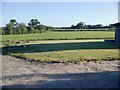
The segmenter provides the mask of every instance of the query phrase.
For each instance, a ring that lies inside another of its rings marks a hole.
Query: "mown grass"
[[[115,31],[115,28],[109,28],[105,29],[107,28],[103,28],[101,29],[54,29],[51,31],[57,31],[61,32],[66,31]]]
[[[42,44],[39,42],[40,43],[35,43],[24,45],[14,46],[4,47],[3,50],[4,52],[2,53],[5,53],[12,55],[16,57],[22,58],[42,61],[49,62],[57,61],[68,62],[75,62],[87,60],[115,60],[119,59],[118,52],[118,50],[114,43],[110,42],[96,41],[92,42],[81,42],[65,43],[52,43]],[[6,52],[5,51],[6,49]]]
[[[31,34],[17,35],[3,35],[2,37],[2,41],[5,42],[11,42],[11,43],[15,41],[19,41],[26,40],[31,41],[46,40],[74,40],[89,39],[113,39],[114,37],[114,31],[81,31],[79,32],[49,32],[37,34]]]
[[[1,47],[3,51],[3,54],[11,55],[17,57],[32,60],[30,59],[35,60],[49,62],[57,61],[68,62],[80,61],[89,60],[116,60],[120,59],[118,55],[118,49],[115,45],[114,42],[104,42],[105,39],[114,39],[114,31],[81,31],[79,32],[49,32],[37,34],[33,34],[15,35],[3,35],[2,38],[3,44]],[[84,41],[80,42],[77,40],[82,40]],[[94,40],[91,42],[88,40]],[[95,40],[95,39],[99,39],[100,40]],[[67,41],[67,40],[71,40],[72,41]],[[75,41],[76,39],[77,41]],[[86,41],[87,39],[88,41]],[[46,41],[47,40],[49,41]],[[59,41],[56,41],[57,40]],[[65,41],[62,41],[63,40]]]
[[[10,54],[17,57],[19,57],[24,58],[32,60],[36,60],[48,62],[58,61],[61,62],[76,62],[83,61],[87,60],[85,61],[92,60],[90,61],[95,60],[117,60],[119,59],[118,55],[118,51],[116,50],[98,50],[92,49],[94,50],[73,50],[63,51],[51,52],[35,53],[22,53]]]

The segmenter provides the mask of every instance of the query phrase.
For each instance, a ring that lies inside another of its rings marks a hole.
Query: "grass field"
[[[50,41],[53,43],[47,42],[49,41],[44,41],[44,43],[39,41],[34,41],[25,45],[11,46],[3,48],[3,51],[7,50],[7,54],[13,55],[13,56],[21,58],[37,60],[49,62],[55,61],[58,60],[56,61],[72,62],[76,61],[93,60],[115,60],[119,59],[118,52],[118,50],[116,46],[112,43],[108,43],[103,41],[104,40],[94,41],[86,41],[86,42],[83,40],[78,42],[74,42],[74,40],[71,40],[71,42],[64,43],[66,42],[64,40],[63,44],[60,40],[60,44],[58,40],[57,43],[53,41]]]
[[[29,40],[31,40],[27,43],[21,43],[16,46],[9,46],[3,47],[3,54],[8,54],[17,57],[21,58],[28,59],[36,60],[49,62],[56,61],[72,62],[76,61],[93,60],[112,60],[119,59],[118,53],[118,49],[117,48],[113,42],[104,42],[104,39],[113,39],[114,37],[114,32],[108,32],[100,31],[92,32],[88,31],[86,32],[82,31],[84,32],[53,32],[38,34],[33,34],[27,35],[29,34],[23,35],[9,35],[3,36],[3,41],[9,40],[10,41]],[[76,40],[77,38],[81,39],[85,39],[83,40]],[[67,40],[62,40],[62,39],[66,39]],[[52,40],[53,39],[55,40]]]
[[[105,29],[107,28],[103,28],[101,29],[54,29],[51,31],[58,31],[60,32],[63,31],[61,32],[66,31],[115,31],[115,28],[111,28]]]
[[[44,40],[74,40],[89,39],[113,39],[114,37],[114,31],[81,31],[79,32],[49,32],[38,34],[31,34],[17,35],[3,35],[2,37],[2,41],[14,41],[27,40],[31,41]]]

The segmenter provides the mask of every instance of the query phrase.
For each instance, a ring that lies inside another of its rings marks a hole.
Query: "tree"
[[[19,23],[17,29],[19,34],[27,34],[28,32],[26,25],[23,23]]]
[[[9,23],[13,24],[14,29],[16,29],[18,24],[18,23],[15,19],[11,19]]]
[[[3,33],[3,31],[1,27],[0,29],[0,35],[4,34]]]
[[[48,31],[52,31],[54,28],[50,26],[47,26],[46,29]]]
[[[17,23],[18,22],[14,19],[12,19],[11,18],[10,23],[16,25]]]
[[[12,19],[8,22],[11,23],[13,25],[14,33],[18,33],[17,30],[18,22],[14,19]]]
[[[84,22],[80,22],[76,25],[76,29],[83,29],[84,25]]]
[[[89,29],[89,25],[84,25],[84,29]]]
[[[75,29],[75,26],[73,25],[72,24],[70,28],[72,29]]]
[[[11,19],[8,24],[7,23],[4,29],[4,33],[7,34],[15,34],[17,25],[18,24],[16,20],[15,19]]]
[[[7,25],[6,23],[5,32],[7,34],[14,34],[14,28],[13,24],[9,23]]]
[[[96,24],[98,25],[94,25],[95,30],[96,29],[101,28],[104,26],[101,24]]]
[[[34,28],[34,29],[38,29],[39,25],[40,27],[40,21],[39,23],[38,19],[31,19],[29,23],[27,24],[30,26]]]
[[[110,23],[108,27],[110,28],[114,28],[115,27],[111,24]]]
[[[28,33],[35,33],[35,29],[33,27],[29,26],[27,27]]]
[[[40,25],[39,29],[40,31],[40,33],[45,32],[47,28],[45,25]]]

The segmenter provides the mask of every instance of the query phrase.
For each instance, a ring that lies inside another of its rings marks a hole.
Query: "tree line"
[[[107,28],[105,29],[110,28],[115,28],[111,25],[113,24],[110,24],[107,26],[108,25],[104,26],[102,24],[92,25],[86,25],[85,22],[80,22],[75,25],[71,25],[70,27],[56,27],[56,29],[98,29]]]
[[[18,34],[25,34],[36,33],[40,33],[48,31],[50,31],[54,28],[53,27],[44,25],[39,22],[38,19],[31,19],[28,24],[27,27],[25,23],[18,23],[15,19],[11,19],[8,24],[5,25],[7,26],[0,28],[0,34],[4,35],[8,35],[11,34],[9,35]]]
[[[0,34],[5,35],[7,35],[12,34],[10,35],[17,34],[25,34],[36,33],[40,33],[48,31],[54,31],[56,29],[100,29],[104,28],[105,29],[110,28],[108,29],[113,30],[114,26],[113,28],[112,24],[110,24],[107,26],[103,26],[102,24],[92,25],[86,25],[85,22],[80,22],[75,25],[71,25],[70,27],[53,27],[44,25],[40,23],[38,19],[31,19],[27,25],[24,23],[18,23],[15,19],[11,19],[8,24],[7,23],[5,27],[0,28]]]

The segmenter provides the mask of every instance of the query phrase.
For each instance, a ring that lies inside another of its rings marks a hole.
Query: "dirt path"
[[[100,61],[94,62],[96,61],[90,62],[84,62],[77,64],[68,63],[70,64],[56,63],[54,63],[50,64],[34,62],[30,62],[23,60],[14,58],[10,56],[3,56],[2,63],[2,68],[3,78],[2,76],[3,83],[3,87],[15,87],[34,88],[63,88],[67,87],[72,88],[117,88],[118,86],[118,61]]]
[[[94,40],[52,40],[40,41],[30,41],[29,44],[39,43],[42,44],[49,44],[52,43],[50,44],[55,43],[71,43],[84,42],[103,42],[105,40],[103,39],[98,39],[100,40],[96,39],[92,39]]]

